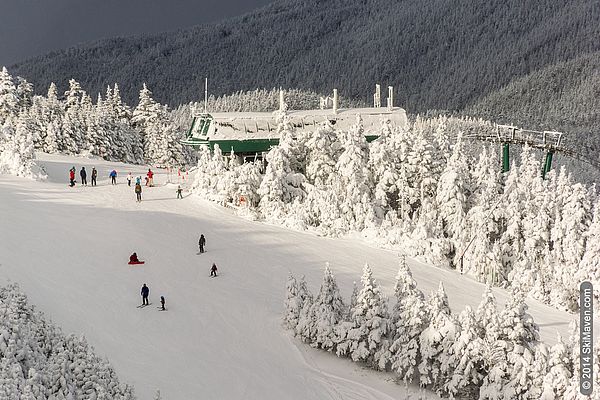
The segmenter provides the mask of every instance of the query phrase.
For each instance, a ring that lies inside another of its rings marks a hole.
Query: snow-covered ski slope
[[[324,238],[241,219],[228,210],[186,194],[183,200],[176,200],[175,185],[165,185],[167,173],[155,170],[155,188],[143,188],[143,203],[136,203],[133,188],[126,185],[124,176],[130,171],[142,176],[148,168],[61,156],[39,155],[38,165],[43,165],[49,176],[48,182],[36,182],[0,174],[0,283],[17,282],[28,295],[31,302],[68,333],[84,334],[102,357],[107,356],[123,380],[134,385],[139,399],[151,399],[158,387],[165,400],[212,399],[405,399],[408,390],[391,382],[391,375],[377,373],[296,342],[280,327],[287,273],[305,274],[313,294],[317,292],[325,262],[329,261],[346,299],[350,296],[353,280],[358,281],[365,261],[369,263],[386,293],[391,296],[398,261],[396,252],[373,248],[356,240]],[[466,277],[410,260],[410,266],[421,289],[428,293],[444,281],[452,309],[458,313],[466,304],[476,307],[485,287]],[[558,332],[567,337],[569,323],[573,316],[531,300],[529,310],[541,327],[542,338],[552,344]],[[79,170],[83,164],[90,175],[92,165],[99,170],[98,187],[67,187],[67,171],[73,164]],[[144,282],[150,287],[150,307],[136,308],[141,303],[140,288]],[[197,241],[201,232],[207,238],[206,254],[197,255]],[[146,265],[128,266],[129,255],[135,251]],[[109,185],[108,172],[115,167],[119,173],[117,186]],[[210,279],[208,272],[213,261],[219,266],[219,277]],[[165,295],[168,312],[158,312],[160,295]],[[506,291],[494,289],[500,303],[506,302]]]

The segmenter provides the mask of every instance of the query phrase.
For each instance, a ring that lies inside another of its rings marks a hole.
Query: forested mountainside
[[[514,85],[521,86],[530,78],[556,70],[568,70],[571,61],[578,63],[588,55],[600,50],[600,8],[595,0],[544,0],[533,2],[494,0],[485,2],[426,0],[282,0],[248,14],[221,22],[158,35],[111,39],[34,58],[11,67],[11,73],[27,78],[40,91],[54,81],[61,88],[66,86],[69,79],[76,77],[92,94],[104,91],[107,84],[118,83],[127,102],[134,103],[143,81],[152,87],[157,100],[173,106],[202,98],[203,77],[209,76],[211,93],[217,95],[252,89],[277,87],[307,89],[328,93],[336,86],[344,97],[370,101],[375,82],[396,87],[396,102],[415,114],[429,109],[460,110],[475,104],[491,104]],[[576,82],[568,81],[562,91],[577,93]],[[528,93],[518,93],[522,98],[510,98],[511,105],[527,101]],[[585,70],[578,76],[581,81],[588,79]]]
[[[499,90],[491,93],[472,106],[466,109],[467,114],[493,119],[499,122],[531,126],[537,129],[562,129],[583,134],[600,132],[600,106],[598,102],[600,95],[600,52],[595,52],[570,61],[557,63],[518,79]]]

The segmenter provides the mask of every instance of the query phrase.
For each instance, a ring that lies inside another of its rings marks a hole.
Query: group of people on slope
[[[144,283],[141,289],[142,302],[142,306],[149,305],[149,294],[150,290],[146,283]],[[206,239],[202,233],[199,240],[200,254],[205,252]],[[216,263],[213,262],[210,271],[210,277],[216,277],[218,269]],[[135,251],[130,257],[129,264],[136,263],[141,263]],[[165,311],[165,300],[164,296],[161,296],[161,309]]]
[[[147,305],[149,305],[149,301],[148,299],[150,290],[146,283],[144,283],[141,289],[142,302],[142,306]],[[165,298],[164,296],[160,296],[161,302],[161,310],[165,311]]]
[[[76,181],[75,179],[76,169],[74,165],[69,171],[69,184],[71,187],[75,186]],[[87,186],[87,172],[84,167],[82,167],[79,173],[81,180],[81,184],[85,186]],[[92,169],[91,176],[91,184],[92,186],[96,186],[97,175],[97,171],[94,166]]]

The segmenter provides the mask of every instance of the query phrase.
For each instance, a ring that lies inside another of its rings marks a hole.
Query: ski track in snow
[[[136,203],[133,188],[124,183],[127,171],[143,178],[147,167],[78,158],[41,154],[37,163],[44,166],[49,176],[48,182],[35,182],[0,174],[0,284],[12,281],[19,283],[32,302],[67,333],[84,334],[100,356],[107,356],[123,381],[134,385],[139,399],[151,399],[157,387],[165,400],[208,399],[406,399],[407,389],[390,381],[390,375],[375,372],[293,340],[280,326],[287,274],[305,275],[311,292],[317,294],[325,262],[329,262],[346,300],[350,296],[353,281],[359,281],[363,264],[368,262],[387,296],[392,296],[398,260],[396,251],[378,249],[354,239],[332,239],[251,221],[232,215],[232,211],[192,196],[176,200],[176,185],[166,185],[166,171],[156,170],[156,188],[143,187],[143,202]],[[465,305],[478,306],[485,286],[465,276],[409,260],[413,275],[426,296],[443,280],[453,312],[460,312]],[[540,326],[542,339],[552,345],[556,340],[556,332],[567,338],[569,322],[576,317],[529,299],[529,311]],[[79,170],[83,164],[90,175],[92,165],[98,169],[98,187],[68,187],[67,173],[72,164]],[[150,301],[156,305],[164,294],[168,312],[161,312],[152,306],[138,309],[142,282],[150,286]],[[135,250],[146,265],[127,266],[128,256]],[[207,253],[198,255],[197,241],[200,233],[205,233]],[[119,172],[118,186],[111,186],[107,175],[113,167]],[[213,261],[219,266],[219,277],[210,280],[208,272]],[[501,306],[507,299],[507,291],[495,288],[494,292]],[[423,394],[418,388],[408,388],[413,397]]]

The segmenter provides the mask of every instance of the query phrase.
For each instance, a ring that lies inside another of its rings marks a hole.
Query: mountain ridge
[[[347,98],[360,98],[370,102],[375,82],[395,87],[397,103],[415,113],[430,109],[461,110],[468,108],[515,80],[557,63],[566,62],[599,50],[600,24],[600,8],[592,0],[544,0],[531,4],[510,0],[506,2],[494,1],[476,5],[464,0],[450,2],[405,0],[398,2],[386,0],[306,0],[300,1],[280,0],[247,14],[213,23],[161,34],[108,39],[42,56],[14,65],[10,71],[31,80],[38,90],[44,90],[52,80],[63,86],[71,78],[77,78],[90,93],[103,92],[107,83],[118,82],[124,97],[130,103],[135,102],[142,83],[147,82],[158,100],[173,106],[202,98],[204,76],[209,76],[210,92],[217,95],[258,88],[278,86],[328,92],[335,87]]]

